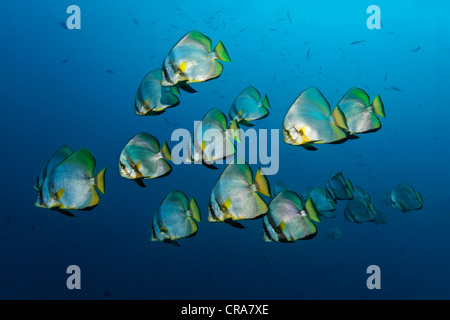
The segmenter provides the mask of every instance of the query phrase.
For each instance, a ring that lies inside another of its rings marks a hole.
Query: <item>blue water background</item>
[[[448,88],[450,40],[449,3],[442,1],[188,1],[88,1],[23,1],[4,4],[0,13],[2,114],[0,118],[1,145],[0,274],[0,299],[449,299],[450,295],[448,272],[450,268],[448,227],[450,223],[448,121],[450,114]],[[217,107],[227,114],[233,99],[249,84],[268,95],[272,106],[269,117],[256,123],[255,129],[280,129],[286,111],[302,91],[312,86],[318,87],[333,107],[350,87],[362,87],[372,98],[379,93],[384,101],[387,116],[380,131],[337,145],[320,145],[316,152],[284,144],[280,138],[280,170],[269,182],[283,181],[291,190],[301,193],[307,186],[324,186],[327,179],[339,171],[371,195],[376,208],[387,214],[388,225],[354,224],[344,221],[345,200],[338,203],[338,218],[317,223],[318,235],[312,240],[286,244],[262,242],[262,220],[244,222],[248,229],[239,230],[222,223],[208,223],[207,216],[209,194],[222,169],[214,171],[199,165],[175,165],[170,176],[147,182],[146,190],[119,176],[117,162],[122,148],[135,134],[144,131],[154,135],[163,143],[177,127],[192,131],[194,120],[200,120],[210,108]],[[218,79],[194,85],[198,94],[181,93],[181,105],[157,117],[136,117],[133,107],[135,93],[142,78],[149,71],[160,66],[168,51],[184,34],[195,29],[208,35],[215,44],[222,39],[232,59]],[[64,143],[76,150],[87,146],[97,160],[96,173],[106,166],[106,193],[95,210],[81,213],[74,219],[33,206],[37,194],[32,188],[42,167],[54,151]],[[203,218],[197,236],[180,241],[181,248],[149,240],[153,215],[164,196],[172,189],[177,189],[198,200]],[[385,204],[390,191],[400,182],[409,183],[422,193],[425,207],[420,211],[402,213]],[[81,7],[81,30],[66,30],[59,24],[67,19],[66,9],[71,3]],[[381,8],[382,30],[368,30],[366,8],[373,3]],[[74,264],[81,268],[81,290],[68,290],[66,268]],[[368,290],[366,268],[374,264],[381,268],[381,290]],[[327,236],[327,228],[336,224],[343,230],[343,238],[335,241]]]

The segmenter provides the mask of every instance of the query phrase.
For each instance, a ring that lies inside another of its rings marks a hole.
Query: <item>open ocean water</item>
[[[450,43],[450,3],[443,1],[169,1],[52,1],[7,1],[0,12],[2,113],[0,123],[2,141],[1,164],[0,255],[0,299],[420,299],[448,299],[450,295],[449,175],[450,145],[447,138],[450,115],[448,87]],[[249,84],[268,96],[272,107],[267,118],[256,121],[254,129],[279,129],[279,172],[267,178],[273,186],[279,180],[300,195],[306,187],[323,186],[334,173],[341,172],[370,195],[376,208],[387,215],[387,225],[345,222],[343,213],[346,201],[338,201],[338,217],[316,223],[318,232],[316,238],[291,244],[263,242],[262,219],[242,222],[247,228],[240,230],[223,223],[210,223],[207,219],[210,192],[225,165],[214,171],[199,164],[172,165],[172,174],[159,179],[147,180],[145,189],[119,175],[118,160],[122,148],[137,133],[145,131],[174,147],[171,135],[176,128],[191,130],[209,109],[217,107],[227,115],[234,98]],[[319,88],[333,108],[350,87],[361,87],[372,99],[379,93],[387,111],[380,130],[340,144],[321,144],[315,152],[283,143],[281,127],[286,112],[302,91],[313,86]],[[134,111],[134,98],[140,82],[149,71],[159,67],[173,45],[190,30],[198,30],[211,38],[213,45],[222,40],[232,60],[217,79],[192,85],[198,93],[181,92],[179,106],[153,117],[138,117]],[[38,193],[32,188],[41,169],[52,154],[64,143],[76,150],[87,147],[97,160],[96,173],[106,166],[106,191],[95,210],[78,212],[75,219],[34,205]],[[150,240],[153,215],[165,195],[172,189],[182,190],[190,198],[195,196],[203,217],[196,237],[180,240],[180,247]],[[388,202],[390,191],[401,182],[409,183],[423,195],[424,209],[404,213],[393,208]],[[71,4],[81,8],[81,29],[66,29],[67,9]],[[81,290],[69,290],[66,285],[69,265],[77,265],[81,271]],[[373,264],[380,268],[381,289],[369,289],[367,268]],[[368,29],[369,5],[380,7],[381,29]],[[328,228],[337,225],[342,231],[342,239],[328,237]]]

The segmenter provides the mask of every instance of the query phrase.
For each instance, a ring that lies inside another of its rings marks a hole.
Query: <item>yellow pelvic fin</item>
[[[281,233],[282,232],[285,230],[285,221],[283,221],[278,225],[278,229]]]
[[[231,198],[228,198],[222,205],[220,208],[222,212],[226,212],[230,209],[231,205]]]
[[[179,72],[177,73],[183,73],[185,72],[187,67],[186,62],[182,62],[178,67],[177,71]]]
[[[58,200],[63,196],[64,192],[64,188],[61,188],[61,189],[56,192],[57,193],[52,194],[52,199],[56,201],[57,200]]]

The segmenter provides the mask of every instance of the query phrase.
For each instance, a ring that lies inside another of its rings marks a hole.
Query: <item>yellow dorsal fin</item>
[[[178,67],[178,72],[180,73],[184,73],[186,69],[186,66],[187,68],[186,62],[182,62]]]
[[[139,172],[140,171],[141,165],[141,163],[139,162],[135,164],[135,170],[136,168]]]
[[[203,141],[201,145],[202,152],[203,151],[204,151],[206,147],[206,141]]]

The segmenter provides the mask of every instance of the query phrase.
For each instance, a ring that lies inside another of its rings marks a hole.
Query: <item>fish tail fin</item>
[[[267,95],[264,95],[264,96],[261,101],[262,106],[267,109],[271,108],[270,107],[269,101]]]
[[[266,196],[270,197],[271,193],[270,190],[270,186],[268,180],[262,171],[259,167],[256,173],[255,180],[254,182],[256,187],[256,191]]]
[[[380,97],[380,95],[377,95],[374,99],[371,104],[371,106],[373,109],[374,113],[381,117],[385,118],[385,114],[384,105]]]
[[[195,220],[199,222],[201,222],[201,217],[199,208],[197,203],[195,199],[193,197],[190,202],[189,209],[190,207],[192,218]]]
[[[352,182],[351,183],[350,179],[347,179],[346,185],[347,193],[350,195],[348,196],[353,196],[353,194],[354,190]]]
[[[233,120],[230,124],[228,128],[231,132],[232,134],[231,138],[232,138],[239,143],[241,142],[241,137],[239,125],[237,120]]]
[[[161,148],[161,150],[160,151],[163,158],[168,160],[172,161],[171,152],[171,151],[166,141]]]
[[[307,213],[308,218],[309,218],[314,221],[319,222],[320,222],[320,218],[319,217],[316,209],[312,200],[312,198],[308,198],[305,204],[305,206],[304,208]]]
[[[333,122],[339,127],[343,129],[348,131],[347,119],[346,119],[345,115],[339,106],[338,104],[333,111],[331,115],[333,119]]]
[[[223,41],[219,41],[214,50],[214,52],[219,60],[226,62],[231,62],[231,60],[227,51],[225,47],[222,42]]]
[[[94,179],[94,184],[104,195],[105,191],[105,175],[107,167],[106,167],[101,171],[100,171]]]
[[[422,205],[424,201],[423,202],[423,198],[421,194],[417,191],[416,192],[416,196],[418,200],[419,200]]]

